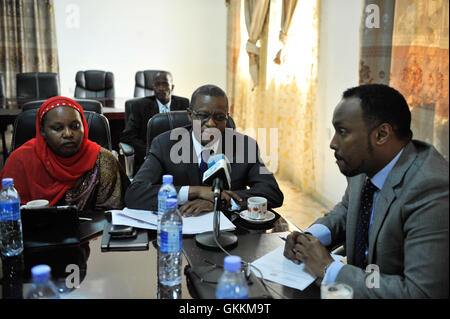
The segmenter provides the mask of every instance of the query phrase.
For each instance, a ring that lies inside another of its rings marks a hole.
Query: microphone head
[[[208,169],[204,172],[203,177],[203,183],[211,185],[216,178],[218,178],[223,181],[223,185],[225,189],[231,189],[231,176],[230,178],[231,171],[231,167],[230,163],[226,157],[226,156],[222,154],[217,155],[213,156],[208,160]]]
[[[226,162],[228,171],[231,173],[231,167],[230,162],[227,157],[223,154],[217,154],[210,157],[207,162],[208,168],[208,169],[216,164],[218,161],[223,160]]]

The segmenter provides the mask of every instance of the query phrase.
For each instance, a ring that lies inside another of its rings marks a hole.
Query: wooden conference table
[[[156,231],[149,230],[149,249],[141,251],[101,251],[102,231],[105,223],[109,222],[110,216],[101,212],[87,214],[93,221],[80,221],[80,244],[33,250],[26,248],[21,256],[10,258],[2,258],[2,265],[0,271],[1,298],[23,298],[31,286],[30,271],[31,267],[38,264],[48,264],[52,269],[52,275],[61,294],[61,298],[68,299],[78,298],[101,299],[119,298],[152,299],[168,296],[185,299],[198,298],[214,298],[215,283],[201,282],[194,278],[208,276],[207,267],[217,268],[217,276],[221,274],[221,269],[211,265],[222,265],[225,252],[206,250],[197,246],[194,236],[183,236],[183,275],[181,287],[176,287],[168,291],[158,285],[157,257],[158,253],[155,244]],[[229,250],[230,254],[239,255],[244,260],[251,262],[285,243],[279,238],[298,228],[277,214],[274,221],[262,225],[251,224],[232,212],[227,214],[236,227],[234,232],[238,237],[238,246]],[[271,289],[262,291],[259,279],[250,275],[249,297],[265,298],[269,296],[278,299],[282,296],[289,298],[320,298],[320,288],[314,283],[303,291],[294,289],[271,282],[267,282]],[[77,281],[75,274],[79,274],[79,288],[73,287]],[[75,273],[75,267],[81,271]]]

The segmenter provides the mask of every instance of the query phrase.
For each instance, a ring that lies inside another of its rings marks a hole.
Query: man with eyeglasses
[[[233,210],[246,209],[246,199],[253,196],[262,196],[267,198],[269,208],[275,208],[281,206],[283,202],[283,195],[273,175],[265,166],[259,156],[259,151],[256,141],[249,137],[226,127],[228,118],[228,100],[224,91],[215,85],[204,85],[194,92],[191,99],[191,106],[187,109],[192,125],[184,128],[179,128],[163,133],[154,139],[151,146],[150,152],[126,193],[125,200],[127,207],[137,209],[157,210],[157,194],[161,184],[162,176],[166,174],[173,175],[175,187],[178,193],[178,199],[181,213],[185,216],[193,216],[213,210],[213,193],[210,186],[202,184],[202,173],[207,167],[207,159],[214,154],[225,154],[231,164],[231,190],[224,191],[222,197],[227,200],[228,209]]]
[[[127,120],[126,126],[120,137],[121,142],[129,144],[133,146],[135,151],[135,172],[139,169],[143,162],[146,154],[147,124],[150,118],[159,113],[163,113],[178,110],[186,110],[189,106],[189,99],[177,96],[172,94],[174,87],[172,74],[169,72],[161,71],[156,73],[153,81],[154,91],[154,96],[147,96],[140,99],[132,104],[130,114]]]

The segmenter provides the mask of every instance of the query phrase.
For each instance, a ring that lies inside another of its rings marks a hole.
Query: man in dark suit
[[[410,129],[411,114],[405,98],[394,89],[384,85],[374,84],[351,88],[345,92],[333,115],[333,123],[336,132],[329,146],[334,150],[339,170],[347,177],[348,185],[343,198],[328,214],[318,220],[304,233],[295,232],[288,236],[284,253],[286,257],[297,263],[304,262],[309,269],[326,283],[338,282],[347,284],[353,288],[355,298],[448,298],[449,290],[448,254],[449,250],[449,190],[448,163],[432,145],[412,139],[412,133]],[[332,248],[344,244],[347,256],[347,264],[333,260],[326,247]]]
[[[178,128],[160,135],[153,140],[149,154],[127,191],[125,197],[126,207],[140,209],[157,210],[157,194],[161,184],[162,176],[166,174],[173,175],[175,188],[177,189],[181,213],[186,216],[195,215],[213,210],[213,193],[210,186],[203,185],[201,169],[206,165],[207,159],[212,153],[216,154],[223,153],[231,163],[231,190],[224,191],[223,195],[231,209],[236,210],[245,209],[247,197],[262,196],[268,199],[268,207],[273,208],[281,206],[283,201],[283,196],[273,175],[267,169],[259,156],[259,151],[256,141],[249,137],[225,128],[228,116],[228,100],[224,91],[214,85],[205,85],[196,90],[193,94],[191,100],[191,108],[187,111],[193,126]]]
[[[180,110],[186,110],[189,106],[189,101],[187,98],[171,95],[174,88],[172,76],[170,72],[158,72],[154,78],[154,96],[147,96],[140,99],[132,104],[130,114],[127,120],[126,126],[120,137],[121,142],[129,144],[133,146],[135,151],[135,171],[137,171],[142,164],[146,154],[147,124],[150,118],[159,113]]]

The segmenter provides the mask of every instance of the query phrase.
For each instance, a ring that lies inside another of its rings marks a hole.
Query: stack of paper
[[[283,254],[285,245],[284,244],[269,253],[251,263],[251,264],[259,269],[263,273],[263,278],[295,289],[303,290],[316,280],[317,277],[308,272],[303,263],[297,265],[292,261],[286,258]],[[331,256],[336,260],[342,260],[342,256],[332,254]],[[254,273],[259,277],[261,277],[258,271]]]
[[[122,210],[111,210],[112,218],[112,225],[124,225],[146,229],[157,229],[158,216],[154,212],[145,210],[138,210],[126,208]],[[183,234],[196,234],[211,231],[213,231],[213,219],[214,213],[210,212],[196,217],[182,217],[183,221]],[[220,230],[234,230],[235,228],[234,224],[220,211]]]

